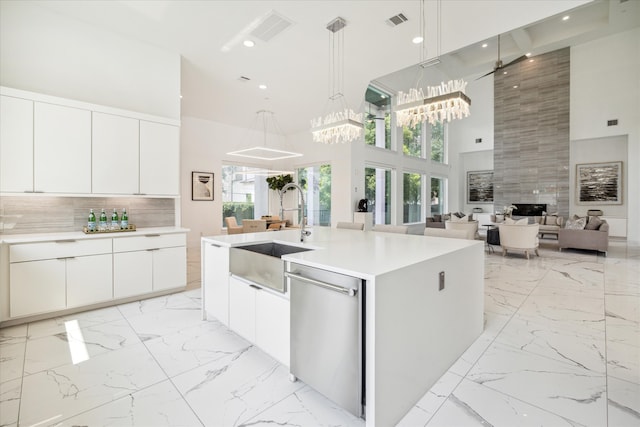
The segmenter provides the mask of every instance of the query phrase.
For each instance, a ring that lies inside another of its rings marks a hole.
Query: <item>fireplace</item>
[[[533,204],[517,203],[513,203],[513,206],[516,206],[518,208],[513,210],[512,215],[515,216],[541,216],[546,214],[547,210],[547,204]]]

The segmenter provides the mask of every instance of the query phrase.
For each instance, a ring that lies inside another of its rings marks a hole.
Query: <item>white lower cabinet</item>
[[[66,278],[67,300],[67,307],[76,307],[110,300],[113,298],[112,261],[112,254],[103,254],[99,255],[71,258],[66,259]]]
[[[264,351],[286,366],[289,366],[290,332],[289,300],[284,296],[277,295],[258,286],[231,276],[229,280],[229,327],[241,336],[255,344]]]
[[[204,309],[208,317],[212,316],[227,326],[229,325],[229,248],[214,245],[210,243],[204,243],[202,248],[203,254],[202,258],[203,270],[202,285],[204,289]]]
[[[51,259],[45,260],[16,263],[10,264],[10,317],[16,317],[53,311],[66,308],[65,259]]]
[[[169,289],[181,286],[186,286],[186,247],[175,247],[171,248],[164,248],[153,251],[153,285],[152,287],[154,291]]]
[[[113,256],[114,269],[113,267],[114,281],[114,298],[120,298],[152,292],[152,255],[151,251],[137,251],[135,252],[115,253]]]

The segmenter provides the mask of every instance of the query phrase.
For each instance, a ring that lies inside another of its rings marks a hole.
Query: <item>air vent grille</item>
[[[403,13],[399,13],[399,14],[393,16],[387,19],[387,24],[388,24],[393,27],[394,27],[403,23],[407,21],[408,19]]]
[[[274,37],[292,25],[292,21],[285,18],[281,15],[274,11],[270,11],[261,21],[258,25],[251,33],[251,35],[265,42],[269,41]]]

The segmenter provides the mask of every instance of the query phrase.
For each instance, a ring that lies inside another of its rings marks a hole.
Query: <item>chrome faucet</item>
[[[294,183],[289,183],[284,186],[280,192],[280,214],[282,219],[284,219],[283,197],[287,189],[291,188],[295,188],[299,191],[301,202],[301,208],[287,209],[287,211],[294,210],[300,211],[299,217],[301,225],[301,230],[300,241],[304,243],[305,236],[308,236],[312,233],[306,229],[305,231],[306,219],[304,215],[305,202],[303,189],[298,185]]]

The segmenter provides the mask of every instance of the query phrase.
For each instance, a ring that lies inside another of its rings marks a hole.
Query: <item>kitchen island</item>
[[[231,248],[258,243],[277,242],[306,247],[313,250],[282,256],[288,269],[293,265],[309,267],[356,278],[362,281],[361,340],[364,344],[362,354],[364,415],[367,426],[391,426],[396,424],[406,413],[433,385],[483,331],[483,242],[476,241],[316,227],[304,243],[300,243],[300,231],[296,230],[202,237],[203,316],[216,318],[250,340],[285,365],[289,366],[289,328],[290,316],[289,289],[283,294],[269,291],[251,294],[253,288],[243,287],[242,279],[229,274],[229,258]],[[248,320],[237,312],[245,310],[248,299],[255,308],[255,316]]]

